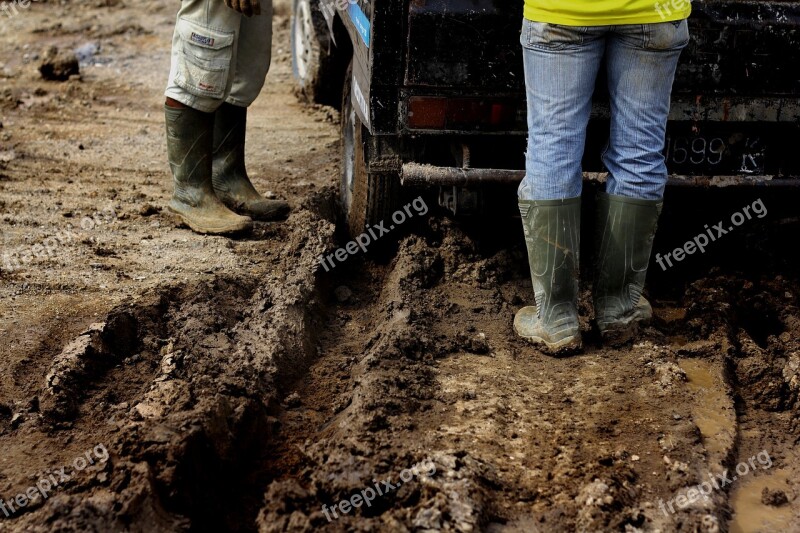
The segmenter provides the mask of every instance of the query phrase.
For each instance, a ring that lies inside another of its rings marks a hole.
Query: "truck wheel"
[[[292,62],[294,76],[298,82],[300,99],[306,102],[335,106],[339,104],[338,99],[340,86],[336,78],[336,67],[333,55],[333,46],[327,25],[319,7],[319,0],[294,0],[291,28]]]
[[[343,92],[341,120],[342,157],[340,197],[343,212],[350,236],[356,237],[370,227],[385,220],[387,230],[391,222],[390,218],[400,203],[401,188],[398,175],[391,173],[383,173],[367,172],[365,145],[369,139],[369,133],[363,125],[355,110],[351,99],[352,63],[345,77]]]

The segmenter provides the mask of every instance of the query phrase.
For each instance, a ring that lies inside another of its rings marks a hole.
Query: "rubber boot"
[[[597,260],[595,269],[594,302],[596,321],[604,341],[614,345],[626,343],[636,337],[640,325],[647,323],[652,317],[652,309],[649,302],[642,296],[658,220],[663,203],[659,200],[644,200],[611,195],[601,192],[598,198],[598,215]]]
[[[266,199],[256,191],[247,174],[245,166],[245,141],[247,108],[224,103],[216,112],[214,116],[213,183],[215,192],[225,205],[238,213],[249,216],[255,220],[267,221],[285,218],[289,211],[289,205],[284,201]]]
[[[577,305],[578,294],[581,198],[577,197],[572,199],[541,201],[519,201],[529,261],[535,300],[535,306],[526,307],[517,312],[514,321],[514,331],[521,337],[540,346],[546,352],[556,356],[580,350],[582,345]]]
[[[183,223],[196,232],[204,234],[233,234],[252,229],[252,219],[240,216],[228,209],[215,195],[212,184],[211,162],[213,114],[201,112],[188,107],[179,109],[165,106],[168,157],[174,180],[174,193],[168,207]]]

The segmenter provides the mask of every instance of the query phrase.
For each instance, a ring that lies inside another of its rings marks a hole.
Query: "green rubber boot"
[[[255,220],[267,221],[285,218],[289,211],[289,205],[284,201],[266,199],[256,191],[247,174],[245,166],[245,141],[247,108],[225,103],[214,114],[213,181],[214,190],[223,203],[235,212],[249,216]]]
[[[582,345],[577,306],[578,292],[581,198],[577,197],[563,200],[535,201],[519,200],[536,305],[523,308],[515,315],[514,330],[521,337],[540,346],[546,352],[557,355],[581,350]]]
[[[624,344],[638,335],[639,325],[647,323],[652,317],[652,309],[649,302],[642,295],[658,221],[663,203],[659,200],[644,200],[611,195],[601,192],[598,199],[598,224],[596,276],[594,287],[594,307],[597,324],[603,339],[613,345]]]
[[[174,194],[168,206],[169,210],[178,216],[181,222],[196,232],[203,234],[218,234],[222,235],[239,233],[251,229],[252,223],[250,218],[237,215],[222,204],[214,193],[211,177],[211,160],[213,115],[188,108],[173,108],[165,105],[168,157],[174,180]]]

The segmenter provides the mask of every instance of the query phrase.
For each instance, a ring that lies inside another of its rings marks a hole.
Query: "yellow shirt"
[[[691,0],[525,0],[524,17],[532,21],[571,26],[595,26],[654,23],[681,20],[687,18],[691,13]]]

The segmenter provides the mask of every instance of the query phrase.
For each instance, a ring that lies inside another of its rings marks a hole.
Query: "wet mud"
[[[170,195],[160,110],[161,72],[167,64],[173,9],[153,2],[137,5],[42,5],[8,27],[18,33],[5,35],[0,171],[3,250],[23,251],[65,232],[55,251],[11,269],[0,266],[3,358],[0,362],[0,498],[17,509],[0,517],[0,531],[662,531],[792,531],[800,527],[800,504],[797,500],[800,372],[800,280],[797,260],[787,249],[797,236],[796,197],[761,193],[771,212],[693,262],[665,273],[653,266],[648,287],[656,318],[632,344],[618,348],[603,347],[592,327],[589,239],[580,301],[586,349],[575,357],[549,358],[513,335],[512,315],[532,298],[519,220],[455,220],[436,208],[436,196],[423,196],[432,211],[387,238],[393,240],[326,270],[318,261],[345,242],[337,206],[338,114],[331,108],[303,106],[294,99],[288,52],[288,4],[277,4],[274,68],[264,94],[253,109],[248,157],[258,188],[289,200],[294,211],[285,223],[259,224],[251,236],[237,240],[201,237],[175,227],[162,207]],[[662,251],[689,239],[715,218],[712,202],[725,214],[753,200],[753,193],[703,193],[670,196],[655,248]],[[57,85],[39,80],[33,55],[46,46],[79,47],[87,35],[101,43],[94,61],[81,66],[82,78]],[[63,467],[66,476],[18,506],[15,499]]]

